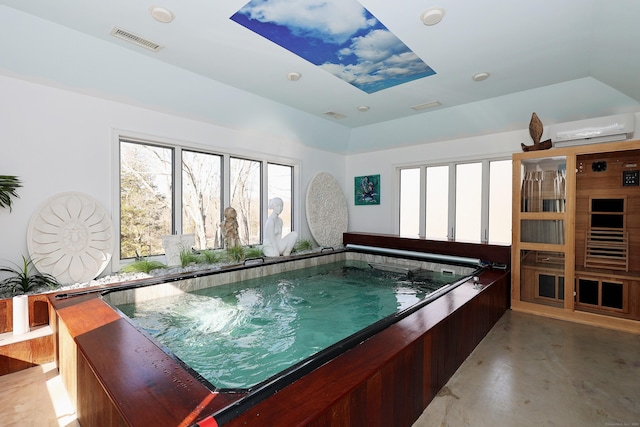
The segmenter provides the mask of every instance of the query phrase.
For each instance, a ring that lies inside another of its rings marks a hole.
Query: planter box
[[[0,375],[15,372],[55,360],[54,336],[49,326],[49,304],[46,294],[38,295],[29,295],[29,324],[33,331],[19,336],[13,336],[13,313],[12,298],[0,299]],[[43,332],[43,327],[49,328]]]

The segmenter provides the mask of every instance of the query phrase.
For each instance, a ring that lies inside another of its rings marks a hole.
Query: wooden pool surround
[[[412,314],[227,421],[224,426],[410,426],[474,348],[509,307],[510,273],[508,269],[487,269],[479,277],[479,283],[468,281],[444,296]],[[48,298],[52,308],[51,324],[57,337],[55,351],[61,375],[74,405],[80,424],[90,426],[152,426],[157,427],[196,426],[206,427],[218,425],[212,415],[244,398],[244,393],[212,392],[202,384],[181,364],[167,355],[94,293],[65,299]],[[488,253],[494,253],[495,262],[508,264],[510,247],[458,244],[451,242],[444,250],[440,241],[434,246],[427,240],[410,239],[409,245],[394,236],[345,233],[345,243],[380,246],[385,243],[397,249],[442,253],[486,259]]]

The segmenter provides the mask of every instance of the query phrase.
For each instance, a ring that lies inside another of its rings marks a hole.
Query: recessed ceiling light
[[[156,6],[149,7],[149,11],[153,18],[160,22],[164,23],[168,23],[172,22],[174,18],[174,14],[169,10],[165,8]]]
[[[345,118],[346,116],[342,114],[336,112],[330,111],[326,112],[323,113],[323,114],[329,117],[333,118],[337,120]]]
[[[291,81],[296,81],[300,79],[302,75],[300,73],[296,72],[291,72],[287,74],[287,79]]]
[[[431,8],[423,12],[421,16],[421,21],[425,24],[423,25],[432,26],[438,24],[443,18],[445,14],[445,10],[442,8]]]
[[[418,111],[430,108],[436,107],[441,105],[442,104],[438,101],[432,101],[432,102],[416,105],[412,106],[411,108],[414,110]]]
[[[371,108],[368,106],[362,105],[364,106],[358,106],[357,109],[358,111],[362,112],[366,112]]]
[[[477,82],[480,81],[486,80],[490,75],[490,73],[486,72],[480,72],[482,73],[478,73],[473,76],[472,79]]]

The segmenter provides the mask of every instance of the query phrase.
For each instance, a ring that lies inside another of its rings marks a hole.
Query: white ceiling
[[[137,55],[143,55],[352,129],[381,126],[390,121],[437,119],[432,138],[427,134],[420,142],[525,128],[534,110],[546,124],[640,110],[640,0],[487,0],[483,1],[425,0],[360,0],[361,4],[422,59],[436,71],[435,75],[370,94],[365,93],[229,19],[248,0],[107,0],[0,0],[0,4],[102,40]],[[112,37],[109,33],[116,26],[162,45],[163,49],[153,52]],[[478,105],[491,106],[489,125],[486,130],[472,120],[463,121],[465,107],[471,113]],[[441,24],[428,28],[419,20],[422,11],[435,6],[445,8],[446,14]],[[175,20],[168,24],[159,23],[149,15],[151,5],[165,6],[175,14]],[[547,105],[525,105],[531,89],[545,94]],[[26,37],[22,33],[12,40],[0,40],[0,55],[14,44],[20,45]],[[437,100],[442,106],[417,112],[409,107]],[[79,75],[73,84],[91,93],[91,81]],[[490,72],[490,79],[475,83],[471,77],[478,72]],[[176,81],[165,81],[158,77],[156,89],[175,85]],[[302,73],[302,78],[295,82],[287,80],[287,72]],[[338,120],[323,115],[328,111],[344,114],[345,118]],[[592,90],[597,98],[584,103],[585,92]],[[25,65],[21,70],[10,70],[14,74],[34,73]],[[142,97],[137,88],[131,88],[131,98]],[[368,112],[358,112],[357,106],[370,106]],[[102,66],[91,73],[111,72]],[[206,116],[207,103],[202,103],[202,117]],[[48,79],[60,78],[51,71]],[[55,54],[57,47],[53,45],[48,48]],[[371,148],[393,144],[389,141]]]

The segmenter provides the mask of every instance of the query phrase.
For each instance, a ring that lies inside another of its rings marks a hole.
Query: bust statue
[[[297,232],[293,231],[283,237],[282,230],[283,221],[279,216],[283,209],[283,199],[276,197],[269,201],[269,207],[272,211],[265,224],[263,244],[263,252],[265,256],[272,257],[276,257],[282,255],[289,256],[297,240]]]

